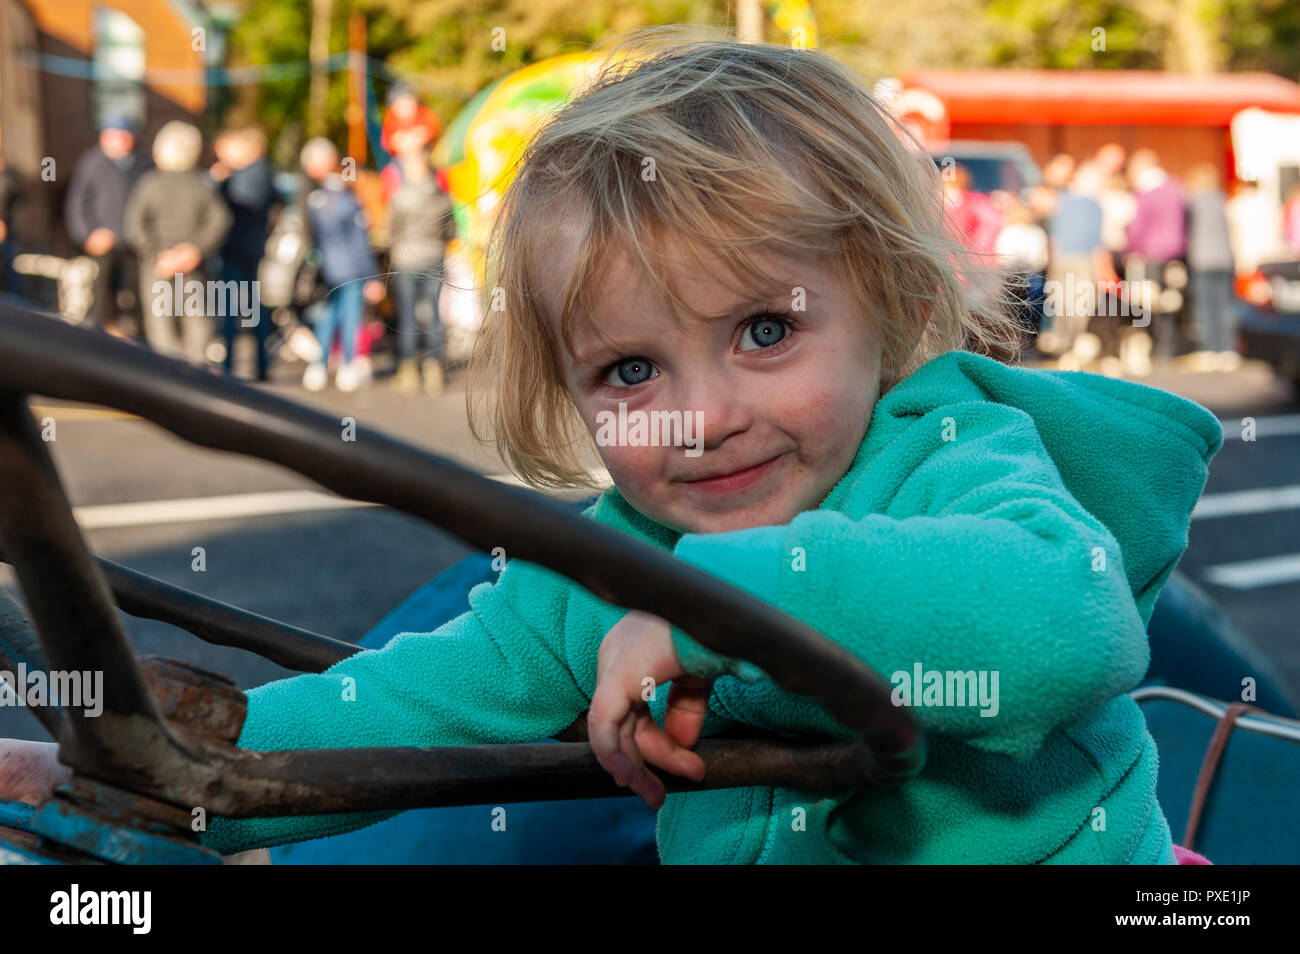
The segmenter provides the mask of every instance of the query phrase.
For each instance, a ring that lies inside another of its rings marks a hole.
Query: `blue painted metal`
[[[221,864],[221,856],[193,842],[181,839],[172,834],[107,823],[102,816],[57,798],[41,805],[31,817],[29,830],[51,841],[107,861],[123,864],[181,865]]]
[[[0,799],[0,826],[22,830],[30,830],[30,820],[34,811],[34,806],[23,802]]]

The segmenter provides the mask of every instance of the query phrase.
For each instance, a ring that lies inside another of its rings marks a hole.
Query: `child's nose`
[[[748,430],[753,421],[753,409],[744,388],[724,375],[717,375],[706,381],[694,383],[680,406],[685,414],[692,414],[705,449],[716,449],[730,437]]]

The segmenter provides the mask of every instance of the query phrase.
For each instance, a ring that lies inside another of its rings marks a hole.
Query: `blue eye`
[[[611,367],[604,382],[614,387],[631,387],[650,379],[657,374],[657,369],[647,360],[643,358],[629,358],[621,361]]]
[[[763,318],[752,322],[746,326],[741,338],[741,350],[756,350],[769,347],[780,342],[788,336],[788,327],[784,319],[774,318]],[[747,340],[754,343],[752,347],[746,347]]]

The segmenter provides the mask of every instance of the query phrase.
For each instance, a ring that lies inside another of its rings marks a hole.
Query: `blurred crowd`
[[[388,337],[394,354],[392,384],[405,392],[441,393],[445,367],[445,337],[439,312],[443,259],[455,232],[450,200],[429,157],[439,124],[410,88],[399,83],[390,90],[380,143],[392,158],[379,177],[378,205],[363,203],[354,167],[327,138],[312,139],[301,148],[299,186],[278,192],[263,130],[252,124],[222,128],[211,143],[215,161],[203,169],[204,140],[197,127],[174,120],[157,131],[147,154],[141,149],[135,124],[125,116],[108,117],[100,127],[97,143],[80,157],[71,176],[62,211],[69,238],[96,266],[83,323],[211,370],[233,374],[236,338],[246,331],[253,340],[256,378],[267,381],[275,352],[285,347],[307,364],[301,383],[311,391],[327,387],[332,370],[336,388],[351,392],[375,379],[369,351],[377,338]],[[15,244],[8,228],[13,185],[0,169],[0,290],[21,288],[13,267]],[[285,305],[281,312],[273,322],[270,310]]]
[[[446,337],[438,309],[445,255],[456,233],[443,173],[430,162],[440,123],[409,87],[397,83],[389,92],[380,145],[390,157],[372,190],[360,190],[354,163],[325,138],[311,139],[300,150],[298,187],[278,191],[263,131],[255,125],[228,125],[211,142],[215,161],[202,169],[203,137],[197,128],[179,121],[162,126],[145,155],[131,120],[110,116],[74,169],[63,207],[65,231],[94,265],[84,323],[201,366],[233,373],[237,337],[245,331],[253,341],[255,376],[267,381],[277,353],[305,362],[303,387],[352,390],[372,384],[371,347],[381,340],[392,354],[390,383],[404,393],[441,393],[445,374]],[[1293,188],[1279,214],[1250,181],[1233,181],[1227,193],[1215,165],[1201,162],[1180,178],[1166,172],[1156,152],[1108,143],[1083,160],[1060,153],[1043,169],[1043,183],[1020,191],[974,191],[969,170],[954,164],[943,176],[948,216],[967,245],[1008,274],[1036,349],[1066,367],[1081,367],[1104,350],[1124,356],[1125,345],[1145,341],[1136,364],[1187,353],[1204,367],[1230,368],[1236,363],[1234,280],[1256,270],[1279,230],[1300,259],[1300,185]],[[0,288],[16,289],[11,183],[0,165]]]
[[[1054,156],[1044,169],[1043,182],[1018,194],[997,190],[986,195],[970,189],[970,172],[957,164],[944,179],[947,208],[954,227],[968,246],[1012,275],[1020,288],[1024,322],[1035,334],[1039,352],[1062,359],[1062,366],[1077,367],[1107,348],[1121,352],[1134,327],[1144,328],[1149,354],[1166,358],[1185,355],[1201,367],[1231,368],[1236,365],[1234,279],[1252,273],[1271,251],[1271,237],[1281,228],[1293,255],[1300,259],[1300,185],[1291,191],[1276,223],[1277,211],[1250,181],[1233,181],[1228,194],[1213,163],[1194,164],[1181,179],[1165,171],[1157,152],[1145,147],[1129,155],[1119,143],[1108,143],[1081,161],[1065,153]]]

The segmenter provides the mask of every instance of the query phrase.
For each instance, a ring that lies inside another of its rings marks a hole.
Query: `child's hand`
[[[670,625],[663,618],[632,610],[606,634],[599,651],[597,683],[588,714],[588,739],[599,762],[621,786],[629,787],[657,811],[666,797],[663,783],[645,767],[645,761],[665,770],[700,781],[706,772],[703,760],[688,748],[697,742],[704,723],[712,681],[685,674],[672,645]],[[671,679],[664,729],[655,724],[643,695],[648,677],[656,689]]]
[[[57,760],[58,744],[7,739],[0,739],[0,798],[37,804],[51,797],[54,789],[70,780],[72,771]]]

